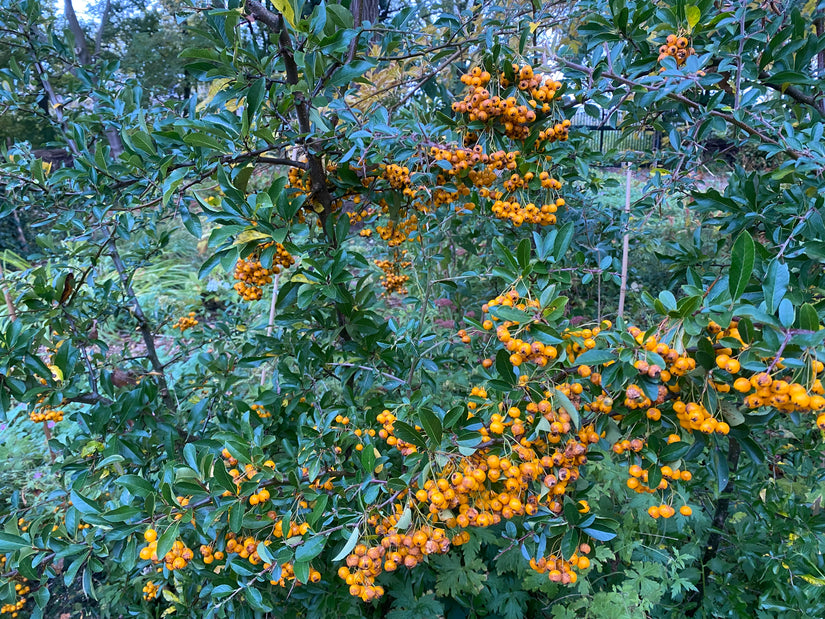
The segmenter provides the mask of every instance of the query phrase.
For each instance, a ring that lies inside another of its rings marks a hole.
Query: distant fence
[[[605,109],[600,109],[600,116],[596,118],[586,113],[584,108],[579,108],[571,120],[572,127],[589,130],[588,144],[592,149],[604,153],[613,150],[624,152],[630,151],[644,153],[650,156],[651,160],[655,157],[655,153],[661,148],[662,134],[654,130],[644,130],[628,134],[618,128],[624,119],[624,112],[616,111],[608,118],[609,111]]]

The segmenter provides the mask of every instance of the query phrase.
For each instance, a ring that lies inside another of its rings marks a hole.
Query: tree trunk
[[[72,0],[64,0],[64,12],[70,29],[75,39],[75,48],[80,64],[87,65],[91,63],[91,57],[85,37],[85,33],[80,25],[73,7]]]
[[[93,58],[86,41],[85,33],[78,20],[71,0],[64,0],[64,10],[67,21],[75,39],[75,47],[79,62],[83,65],[91,65]],[[125,151],[118,131],[113,128],[104,128],[105,137],[110,146],[112,158],[116,159]],[[107,1],[103,13],[101,21],[95,40],[95,57],[99,54],[104,28],[108,19],[111,2]]]
[[[351,8],[356,28],[364,22],[375,24],[378,18],[379,12],[379,0],[352,0],[351,4]]]

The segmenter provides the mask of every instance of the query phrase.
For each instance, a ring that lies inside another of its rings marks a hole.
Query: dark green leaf
[[[753,270],[755,259],[755,245],[753,239],[747,231],[743,231],[739,236],[734,243],[731,254],[731,264],[729,272],[729,290],[733,301],[736,302],[744,292],[750,280]]]

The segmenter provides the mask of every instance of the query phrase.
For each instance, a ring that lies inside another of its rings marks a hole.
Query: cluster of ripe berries
[[[412,233],[418,229],[418,217],[414,212],[407,216],[394,220],[389,220],[386,225],[377,225],[375,229],[378,233],[381,239],[386,242],[389,247],[397,247],[412,237]]]
[[[52,421],[53,422],[59,422],[63,420],[65,411],[53,409],[49,407],[45,407],[38,410],[33,411],[28,414],[31,421],[36,423]]]
[[[413,264],[409,261],[405,261],[394,259],[392,261],[388,260],[374,260],[375,264],[385,273],[380,279],[380,284],[386,289],[382,296],[388,296],[394,293],[405,295],[407,291],[406,285],[411,277],[401,272]]]
[[[352,201],[356,208],[352,211],[346,213],[351,223],[358,223],[373,216],[375,214],[375,210],[373,206],[367,206],[358,210],[358,206],[362,203],[362,196],[358,195],[352,197]]]
[[[561,556],[552,555],[548,557],[541,557],[538,561],[532,558],[529,563],[531,568],[538,573],[547,573],[549,581],[564,584],[574,584],[577,580],[578,576],[575,570],[584,570],[590,567],[590,560],[586,555],[590,553],[592,549],[588,543],[583,543],[578,546],[577,550],[566,560]]]
[[[519,321],[504,320],[496,329],[496,336],[511,354],[509,359],[512,364],[517,367],[527,362],[543,367],[556,358],[559,353],[553,345],[546,345],[538,341],[529,342],[511,335],[510,328],[519,326]],[[514,289],[491,300],[482,306],[482,313],[491,315],[481,323],[485,330],[492,330],[494,326],[500,319],[491,308],[502,307],[514,308],[523,312],[536,311],[541,308],[537,299],[521,299],[519,292]]]
[[[500,219],[509,219],[517,228],[525,223],[530,224],[535,224],[543,226],[556,224],[556,217],[555,213],[559,206],[563,206],[565,203],[564,199],[558,198],[555,203],[545,204],[539,207],[532,203],[522,205],[517,201],[510,202],[498,200],[494,202],[491,208],[494,215]]]
[[[736,391],[747,395],[744,400],[744,404],[750,409],[754,409],[764,406],[770,406],[786,413],[799,412],[814,412],[819,413],[825,409],[825,392],[821,379],[813,379],[808,388],[800,383],[775,377],[765,371],[753,374],[750,378],[740,377],[734,381],[733,387]],[[823,363],[815,359],[811,364],[814,374],[821,374],[823,370]],[[821,427],[825,421],[825,415],[820,415],[816,424]]]
[[[160,590],[160,586],[156,584],[152,581],[148,581],[142,588],[143,596],[144,600],[149,601],[153,600],[157,598]]]
[[[296,579],[293,563],[286,562],[280,565],[280,575],[277,579],[273,577],[269,582],[273,585],[280,586],[284,588],[290,587],[293,582],[299,585],[304,583]],[[310,566],[309,571],[309,581],[313,583],[317,583],[321,581],[321,576],[320,572]],[[268,563],[264,563],[264,569],[272,569],[272,565]]]
[[[418,452],[417,445],[407,442],[399,438],[394,435],[394,423],[397,418],[393,413],[386,409],[377,415],[377,420],[382,426],[378,433],[379,437],[386,441],[387,444],[397,449],[402,455],[407,456]],[[414,426],[417,431],[422,429],[418,426]]]
[[[457,538],[449,539],[443,529],[426,526],[403,533],[398,533],[394,527],[403,512],[400,505],[396,505],[396,513],[385,519],[380,529],[386,531],[378,545],[369,547],[359,543],[345,560],[346,565],[339,568],[338,575],[349,587],[349,594],[368,602],[380,597],[385,593],[383,587],[375,584],[375,580],[383,571],[392,572],[401,567],[411,569],[423,561],[426,556],[433,554],[445,554],[455,542]],[[459,543],[464,541],[463,535],[459,534]]]
[[[168,551],[162,560],[168,570],[179,570],[185,568],[188,562],[192,560],[194,553],[180,540],[175,540],[170,551]],[[157,547],[157,530],[150,528],[144,532],[144,538],[148,544],[140,550],[139,555],[142,560],[150,560],[154,563],[160,563],[161,559],[156,555]]]
[[[259,471],[250,463],[245,464],[243,472],[236,468],[238,460],[232,456],[230,452],[225,447],[222,451],[222,455],[226,467],[236,486],[236,492],[240,493],[241,489],[241,485],[245,479],[250,480],[256,476]],[[264,461],[264,466],[270,468],[275,468],[275,463],[271,460]],[[223,492],[222,497],[231,496],[231,492],[227,490]]]
[[[178,495],[176,498],[179,507],[184,508],[188,506],[190,502],[190,498]],[[183,515],[179,510],[174,516],[174,520],[181,520]],[[191,522],[194,524],[194,517]]]
[[[187,316],[183,316],[179,318],[172,327],[174,329],[179,329],[182,333],[187,330],[196,326],[200,322],[195,318],[196,314],[193,310]]]
[[[268,269],[264,268],[260,261],[260,252],[273,244],[268,243],[263,245],[249,258],[239,260],[236,265],[233,277],[239,281],[233,286],[237,293],[246,301],[258,300],[262,298],[263,292],[262,287],[272,282],[272,275],[280,273],[282,266],[285,270],[295,263],[294,258],[284,247],[281,243],[276,243],[276,252],[272,259],[272,267]]]
[[[231,532],[226,535],[226,552],[229,554],[237,554],[241,559],[246,559],[253,565],[258,565],[263,562],[257,551],[259,544],[267,546],[271,544],[270,540],[260,542],[252,537],[238,537]]]
[[[201,545],[199,549],[202,557],[203,562],[207,565],[211,565],[215,561],[222,561],[225,557],[224,552],[220,551],[214,551],[211,546],[205,545]]]
[[[271,414],[263,405],[255,403],[250,406],[250,408],[253,412],[257,414],[258,417],[262,419],[269,418],[272,416]]]
[[[273,271],[264,268],[258,259],[249,258],[239,260],[236,264],[234,274],[234,278],[238,280],[233,286],[237,293],[246,301],[252,301],[261,299],[263,295],[262,287],[272,282],[272,276]]]
[[[627,487],[637,493],[647,493],[652,494],[658,491],[666,490],[672,482],[679,481],[689,482],[692,478],[692,473],[687,470],[672,469],[669,465],[660,466],[661,480],[655,488],[648,487],[649,469],[644,469],[638,464],[634,463],[628,467],[629,476],[626,483]],[[667,519],[675,514],[675,509],[665,504],[651,507],[647,512],[654,517],[662,516]],[[679,510],[684,517],[692,515],[692,509],[684,504]],[[654,509],[658,515],[654,516]]]
[[[4,604],[0,607],[0,615],[5,614],[10,614],[12,618],[18,617],[19,612],[24,609],[27,601],[26,595],[30,593],[31,589],[29,585],[26,584],[26,579],[24,578],[22,583],[15,583],[14,588],[16,598],[15,602]],[[5,558],[3,555],[0,567],[5,563]]]
[[[406,166],[401,166],[397,164],[390,164],[388,165],[382,164],[378,167],[382,173],[382,177],[388,181],[392,189],[403,192],[407,197],[413,197],[415,194],[411,187],[410,169]]]
[[[545,114],[551,111],[550,103],[555,97],[557,92],[561,87],[561,83],[544,74],[536,73],[530,65],[520,66],[513,64],[511,68],[513,72],[515,89],[506,97],[506,91],[510,86],[510,80],[503,75],[499,76],[498,87],[490,86],[501,93],[493,95],[488,88],[493,76],[480,67],[474,67],[460,78],[470,89],[461,101],[457,101],[452,104],[452,110],[457,113],[467,114],[470,122],[491,123],[500,126],[507,137],[523,140],[529,136],[530,131],[529,127],[536,119],[536,108]],[[525,104],[521,102],[521,93],[528,93],[531,97]]]
[[[571,418],[564,410],[555,410],[549,399],[526,403],[525,415],[514,405],[507,412],[508,421],[495,426],[500,415],[490,417],[490,428],[501,432],[520,424],[522,429],[514,428],[512,450],[506,457],[496,454],[489,448],[481,448],[473,456],[450,459],[432,479],[427,479],[419,489],[412,485],[411,496],[419,505],[412,510],[426,515],[429,524],[402,534],[395,528],[404,513],[401,504],[395,505],[395,513],[386,518],[376,528],[376,533],[384,536],[379,545],[371,547],[360,545],[347,559],[347,566],[339,569],[339,576],[350,585],[350,593],[367,601],[379,597],[383,592],[374,580],[383,571],[393,571],[399,567],[414,568],[427,554],[448,552],[451,546],[469,541],[468,527],[487,527],[517,516],[537,514],[542,502],[555,514],[561,513],[565,494],[575,486],[580,466],[585,463],[588,446],[600,440],[592,425],[585,427],[562,443],[564,434],[572,430]],[[548,571],[553,581],[565,583],[576,582],[568,575],[575,568],[586,569],[590,561],[567,561],[564,569],[554,557],[535,564],[540,572]],[[393,436],[394,413],[384,410],[376,420],[383,425],[378,435],[406,454],[415,453],[416,447]],[[487,415],[486,389],[474,387],[468,405],[471,417]],[[522,426],[536,423],[546,431],[533,440],[527,440]],[[448,530],[465,529],[450,537]],[[481,431],[484,438],[489,438],[486,428]],[[553,395],[548,390],[544,395],[549,398]],[[446,530],[437,526],[441,521]],[[583,510],[590,508],[583,503]]]
[[[666,40],[666,44],[660,45],[658,60],[660,62],[668,57],[672,57],[676,62],[677,66],[682,66],[686,61],[688,57],[696,53],[694,48],[689,46],[689,42],[686,37],[669,34]]]

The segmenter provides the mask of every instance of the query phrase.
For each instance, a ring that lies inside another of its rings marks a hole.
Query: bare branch
[[[164,367],[157,354],[154,337],[151,327],[143,311],[139,301],[132,287],[131,280],[114,241],[111,240],[109,253],[119,277],[123,290],[130,303],[146,348],[146,356],[158,378],[164,402],[169,409],[173,411],[177,408],[165,378]]]

